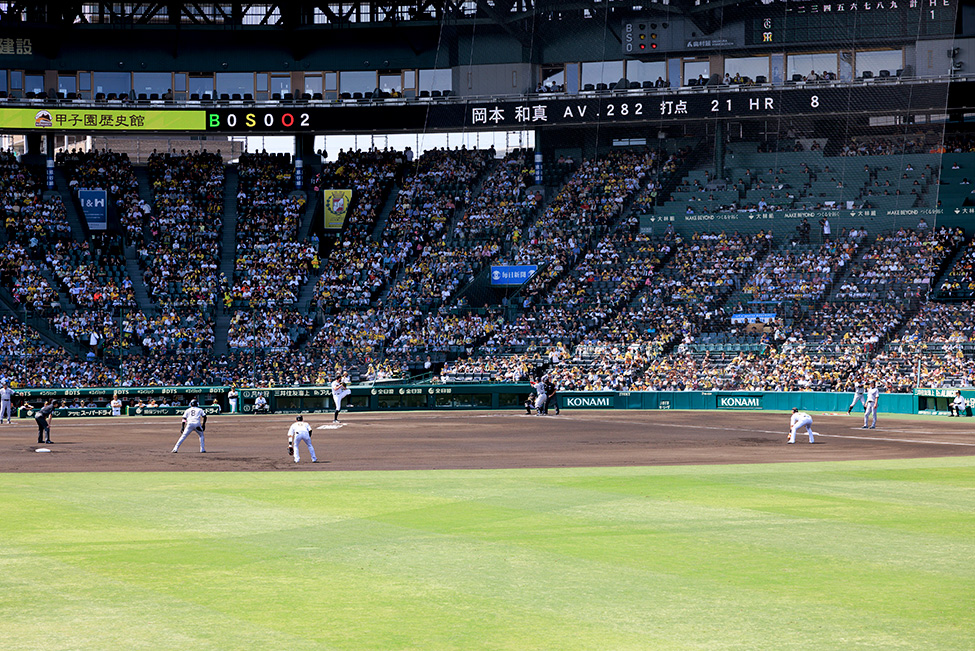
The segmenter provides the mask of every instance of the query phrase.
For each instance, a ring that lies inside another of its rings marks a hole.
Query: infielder
[[[2,422],[5,416],[8,424],[11,424],[12,412],[12,400],[15,393],[10,387],[8,383],[5,383],[0,391],[0,422]]]
[[[347,387],[342,377],[338,375],[331,384],[331,389],[335,408],[333,422],[339,422],[338,417],[342,407],[342,400],[351,394],[351,392]]]
[[[864,418],[864,426],[860,429],[868,429],[868,422],[869,424],[869,429],[875,429],[877,421],[877,411],[880,389],[876,387],[876,382],[871,382],[869,388],[866,392],[866,396]],[[872,423],[869,422],[872,417]]]
[[[295,463],[299,463],[300,459],[299,444],[303,441],[307,447],[312,459],[313,464],[318,462],[314,448],[311,441],[311,426],[303,422],[303,415],[298,415],[295,422],[289,427],[288,436],[289,454],[293,454]]]
[[[865,410],[866,408],[866,401],[864,393],[864,389],[861,384],[857,383],[854,388],[854,397],[848,409],[848,415],[850,415],[854,407],[859,403],[863,404]]]
[[[790,425],[791,426],[789,438],[787,442],[791,444],[795,443],[796,434],[803,428],[805,428],[809,439],[810,444],[814,443],[814,433],[812,429],[812,419],[810,415],[804,412],[800,412],[798,408],[793,407]]]
[[[50,426],[54,417],[54,410],[59,407],[60,402],[56,400],[49,402],[45,402],[44,406],[37,410],[34,415],[35,421],[38,427],[38,443],[51,444],[50,433]]]
[[[191,399],[189,408],[184,413],[182,417],[181,430],[181,435],[171,453],[177,453],[180,446],[191,432],[195,432],[199,435],[200,441],[200,453],[206,453],[205,447],[204,434],[207,417],[206,413],[200,408],[197,399]]]

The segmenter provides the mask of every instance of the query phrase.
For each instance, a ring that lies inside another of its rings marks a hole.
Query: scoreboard
[[[0,133],[70,133],[103,132],[208,133],[262,135],[372,133],[381,128],[388,131],[531,130],[568,126],[656,124],[707,119],[766,118],[776,116],[831,116],[883,111],[888,115],[933,112],[943,114],[947,106],[975,108],[974,82],[955,82],[950,85],[945,81],[930,82],[920,81],[843,86],[811,84],[759,86],[748,89],[642,91],[612,94],[540,95],[518,98],[477,99],[439,103],[359,104],[326,103],[297,106],[270,106],[143,109],[133,106],[115,108],[64,106],[25,108],[0,108]]]
[[[755,6],[745,25],[745,40],[747,45],[758,46],[829,43],[858,41],[902,41],[906,39],[951,36],[954,32],[958,0],[813,0],[808,2],[801,1],[779,2]]]

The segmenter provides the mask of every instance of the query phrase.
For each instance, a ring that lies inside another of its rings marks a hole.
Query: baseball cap
[[[798,412],[799,410],[799,408],[797,407],[793,407],[792,410],[794,412]]]

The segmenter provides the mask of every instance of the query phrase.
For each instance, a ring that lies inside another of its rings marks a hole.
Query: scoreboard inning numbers
[[[953,34],[957,9],[957,0],[858,0],[848,1],[816,0],[812,2],[776,3],[755,8],[753,17],[746,21],[746,44],[753,45],[811,44],[816,43],[852,41],[878,41],[908,39],[919,37],[949,36]]]

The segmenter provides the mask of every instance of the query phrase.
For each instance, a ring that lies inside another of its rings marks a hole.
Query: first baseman
[[[298,415],[295,422],[290,427],[288,433],[289,454],[293,454],[295,464],[300,462],[300,458],[299,443],[303,441],[307,447],[312,459],[312,463],[318,463],[317,457],[311,441],[311,426],[303,422],[303,415]]]
[[[810,415],[800,411],[796,406],[792,411],[791,421],[790,423],[791,427],[788,441],[789,445],[795,443],[795,438],[798,431],[805,427],[809,440],[810,444],[814,443],[814,433],[812,429],[812,419]]]

